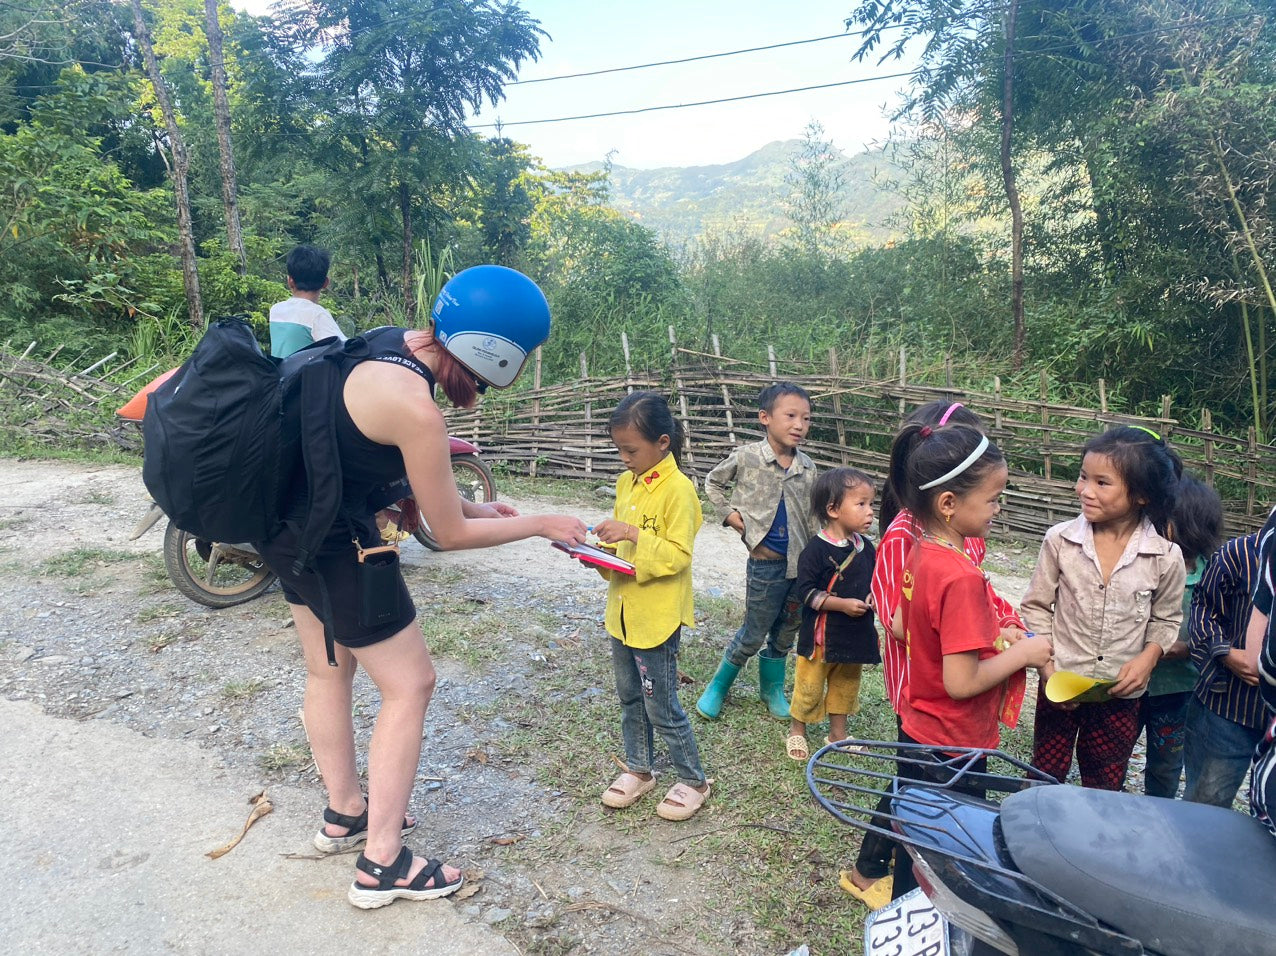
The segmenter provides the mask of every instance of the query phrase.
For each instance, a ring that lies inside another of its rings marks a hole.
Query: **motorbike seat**
[[[1222,808],[1166,799],[1060,785],[1034,788],[1006,796],[999,817],[1005,844],[1017,868],[1028,877],[1122,933],[1141,941],[1148,950],[1164,956],[1223,954],[1230,956],[1269,956],[1276,951],[1276,924],[1272,909],[1272,888],[1276,880],[1276,839],[1253,818]]]

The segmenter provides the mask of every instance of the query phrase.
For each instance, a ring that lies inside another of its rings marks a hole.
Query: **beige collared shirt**
[[[744,523],[744,543],[751,552],[763,541],[770,529],[783,499],[788,522],[787,577],[796,579],[798,559],[808,540],[820,528],[810,512],[810,496],[818,472],[813,461],[799,449],[795,451],[793,463],[786,470],[779,462],[769,442],[765,438],[736,449],[705,477],[705,490],[723,524],[732,511],[739,511]]]
[[[1150,642],[1166,650],[1177,640],[1182,617],[1182,599],[1185,582],[1185,567],[1179,547],[1158,534],[1146,517],[1132,535],[1105,585],[1094,545],[1093,526],[1082,516],[1054,526],[1045,535],[1037,565],[1020,608],[1027,630],[1053,640],[1055,667],[1098,679],[1111,679]]]

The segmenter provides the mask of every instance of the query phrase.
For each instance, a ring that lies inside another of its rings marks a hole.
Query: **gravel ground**
[[[34,703],[49,717],[109,722],[150,738],[193,741],[213,750],[224,765],[258,775],[262,786],[310,784],[316,825],[323,802],[317,775],[307,760],[299,712],[305,675],[286,605],[276,588],[249,604],[217,611],[194,605],[171,588],[162,570],[162,524],[134,542],[127,537],[148,506],[137,468],[69,463],[0,461],[6,495],[0,513],[0,696]],[[467,869],[482,892],[454,904],[467,919],[492,925],[530,952],[632,953],[638,932],[655,952],[759,952],[748,919],[714,903],[718,873],[680,865],[677,892],[668,890],[668,858],[681,855],[665,841],[635,840],[628,828],[608,826],[601,810],[577,820],[569,797],[537,780],[535,769],[503,757],[502,739],[515,729],[503,717],[505,701],[535,699],[535,673],[563,636],[599,630],[601,606],[598,577],[534,541],[485,552],[433,554],[410,541],[404,551],[405,574],[424,622],[441,587],[492,615],[527,615],[533,608],[538,622],[500,650],[498,662],[476,667],[442,656],[412,807],[424,820],[412,843]],[[743,582],[743,556],[736,546],[697,549],[697,587],[722,595]],[[356,684],[356,727],[363,754],[375,711],[376,691],[361,673]],[[601,518],[608,505],[601,499],[576,509],[587,522]],[[552,502],[515,501],[523,511],[564,509]],[[581,688],[584,697],[608,693],[610,688]],[[730,533],[709,526],[708,537]]]

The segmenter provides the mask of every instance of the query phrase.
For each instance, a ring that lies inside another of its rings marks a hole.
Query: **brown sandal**
[[[600,800],[605,806],[618,809],[631,806],[639,799],[655,787],[655,778],[644,779],[633,773],[626,771],[621,773],[603,793]]]
[[[707,784],[704,792],[677,782],[667,793],[656,809],[657,815],[664,819],[674,821],[683,821],[689,819],[696,814],[710,795],[711,789]]]

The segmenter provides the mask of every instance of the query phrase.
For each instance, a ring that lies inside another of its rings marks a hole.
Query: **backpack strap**
[[[298,552],[292,568],[294,574],[304,573],[340,513],[343,488],[341,462],[336,436],[336,403],[341,394],[342,370],[338,356],[331,355],[307,365],[301,372],[300,436],[309,494],[309,503],[304,524],[298,536]],[[336,666],[334,620],[328,592],[321,575],[317,575],[322,599],[321,617],[329,666]]]

